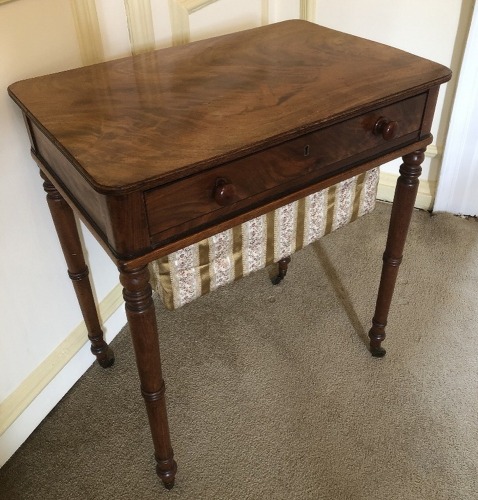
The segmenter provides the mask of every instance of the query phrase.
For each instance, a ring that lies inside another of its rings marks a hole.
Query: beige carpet
[[[48,499],[345,499],[362,500],[478,499],[478,311],[476,297],[478,289],[478,222],[450,216],[415,212],[389,321],[386,358],[374,360],[366,350],[366,336],[372,316],[390,207],[381,203],[374,213],[294,255],[286,281],[277,287],[270,285],[267,270],[200,299],[176,312],[167,312],[158,306],[171,431],[179,469],[175,488],[170,492],[163,489],[155,475],[149,431],[137,380],[128,330],[123,331],[113,344],[117,359],[113,369],[104,371],[95,364],[0,472],[0,498],[8,500]]]

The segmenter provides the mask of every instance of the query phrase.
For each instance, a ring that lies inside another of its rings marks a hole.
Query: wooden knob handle
[[[213,193],[213,198],[219,205],[224,206],[231,204],[234,200],[235,196],[235,186],[226,179],[220,178],[216,180],[215,187]]]
[[[382,117],[380,117],[375,124],[372,132],[376,135],[381,135],[384,140],[390,140],[396,137],[398,130],[398,122]]]

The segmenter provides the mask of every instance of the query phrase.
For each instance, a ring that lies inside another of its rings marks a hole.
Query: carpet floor
[[[379,203],[374,213],[330,235],[294,255],[286,279],[276,287],[269,283],[270,268],[212,293],[172,313],[157,305],[170,427],[178,470],[175,489],[166,492],[155,474],[149,430],[137,378],[129,332],[126,326],[113,343],[117,363],[107,371],[94,364],[0,471],[0,498],[7,500],[49,499],[214,499],[449,500],[478,499],[478,304],[478,221],[444,214],[434,215],[418,211],[414,214],[387,328],[386,357],[373,359],[367,351],[367,334],[373,312],[390,210],[390,205]]]

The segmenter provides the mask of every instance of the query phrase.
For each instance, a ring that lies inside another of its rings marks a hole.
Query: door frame
[[[478,215],[478,159],[478,146],[476,125],[478,121],[478,65],[476,61],[476,55],[478,51],[478,9],[474,8],[457,87],[441,169],[434,207],[434,212],[447,212],[474,216]]]

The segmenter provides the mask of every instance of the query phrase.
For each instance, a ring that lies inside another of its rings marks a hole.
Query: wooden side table
[[[103,338],[73,212],[77,213],[105,248],[119,269],[140,380],[153,438],[158,474],[167,488],[173,487],[176,471],[168,428],[157,328],[147,265],[153,260],[398,157],[403,156],[392,213],[375,314],[369,336],[372,355],[382,357],[387,317],[417,190],[425,148],[432,140],[430,130],[440,83],[450,80],[451,72],[443,66],[383,45],[301,21],[294,20],[176,47],[19,82],[9,86],[10,95],[23,111],[35,161],[39,165],[53,218],[88,330],[93,352],[103,368],[111,365],[115,358]]]

